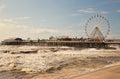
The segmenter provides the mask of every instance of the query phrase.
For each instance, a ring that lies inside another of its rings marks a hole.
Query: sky
[[[108,19],[110,23],[110,33],[108,36],[108,38],[120,38],[120,14],[120,0],[0,0],[0,41],[8,38],[19,37],[26,39],[29,37],[29,38],[34,39],[46,39],[50,37],[51,36],[55,36],[53,37],[60,36],[79,37],[86,37],[85,30],[85,24],[88,19],[92,16],[96,14],[100,14]],[[105,25],[102,29],[106,31],[107,29]],[[89,31],[89,26],[88,29]],[[105,30],[104,28],[105,26]]]

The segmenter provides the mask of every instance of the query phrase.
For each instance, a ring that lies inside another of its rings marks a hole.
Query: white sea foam
[[[76,57],[78,57],[82,59],[88,57],[95,57],[104,56],[102,57],[107,56],[116,56],[118,55],[119,57],[120,53],[120,51],[118,51],[119,53],[115,53],[114,54],[115,50],[110,51],[108,50],[102,50],[104,49],[100,50],[92,49],[76,50],[70,50],[72,49],[67,47],[66,46],[67,50],[61,50],[61,49],[55,52],[51,51],[51,48],[49,47],[30,46],[0,46],[0,71],[4,71],[9,70],[18,69],[22,71],[24,71],[28,73],[32,73],[43,72],[52,67],[53,67],[55,63],[68,61],[69,59],[69,61]],[[15,51],[18,52],[22,50],[26,51],[30,50],[28,51],[32,50],[30,51],[36,50],[40,52],[26,54],[22,53],[16,54],[18,53],[10,54],[12,53],[8,53],[11,51]],[[6,50],[9,51],[4,53],[2,52]],[[49,51],[46,52],[45,50],[49,50]],[[44,50],[44,51],[41,52],[41,50]]]

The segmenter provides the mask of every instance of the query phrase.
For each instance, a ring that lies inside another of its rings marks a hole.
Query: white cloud
[[[13,19],[7,18],[0,18],[0,22],[5,23],[15,23],[17,22]]]
[[[43,28],[31,26],[24,24],[18,23],[20,22],[14,19],[8,18],[0,18],[0,40],[3,40],[10,37],[21,37],[25,38],[30,37],[30,38],[34,38],[38,37],[36,38],[40,37],[41,39],[41,37],[46,38],[45,36],[47,36],[47,38],[52,35],[54,36],[58,36],[62,35],[71,36],[73,32],[72,30],[66,29],[62,30],[64,29],[58,30],[60,29],[46,28],[48,27],[44,28]],[[44,27],[43,25],[42,27]]]
[[[6,5],[1,3],[0,4],[0,11],[4,10],[6,7]]]
[[[89,13],[95,13],[95,10],[92,8],[88,8],[84,9],[78,10],[78,12]]]
[[[17,17],[14,19],[21,20],[31,19],[32,17],[25,16],[23,17]]]
[[[93,8],[88,8],[84,9],[80,9],[75,12],[76,13],[71,14],[71,16],[80,16],[85,13],[89,14],[98,13],[104,14],[108,14],[108,12],[106,11],[97,11]]]
[[[106,11],[102,11],[99,13],[104,14],[108,14],[108,12]]]
[[[117,10],[117,12],[120,12],[120,10]]]
[[[28,28],[30,33],[35,34],[33,35],[38,34],[42,35],[40,34],[44,35],[47,34],[48,36],[52,36],[50,35],[55,36],[72,36],[72,35],[74,31],[72,30],[67,29],[66,31],[66,29],[64,30],[54,29],[50,28],[52,29],[48,28],[38,28],[30,27],[32,28]]]
[[[57,33],[58,31],[54,29],[44,28],[36,28],[32,27],[28,29],[31,31],[29,32],[37,34],[42,33]]]
[[[75,13],[71,14],[71,16],[80,16],[82,14],[78,13]]]

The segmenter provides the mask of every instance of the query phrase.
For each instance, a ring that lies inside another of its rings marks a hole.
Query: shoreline
[[[87,75],[97,72],[108,69],[113,67],[120,66],[120,62],[116,62],[118,63],[114,63],[109,65],[105,65],[104,67],[95,69],[90,71],[84,72],[78,75],[74,76],[71,78],[69,79],[74,79],[75,77]]]
[[[104,79],[110,79],[110,78],[105,78],[105,75],[106,77],[111,77],[111,75],[109,75],[109,73],[108,74],[107,73],[102,73],[102,74],[100,72],[108,71],[107,70],[110,71],[110,69],[114,69],[115,68],[117,68],[120,71],[120,63],[116,65],[111,66],[103,68],[94,71],[83,74],[81,74],[82,75],[75,76],[69,79],[88,79],[88,78],[92,77],[92,79],[103,79],[100,75],[103,75],[104,74]],[[116,76],[116,75],[114,76],[114,74],[112,76],[115,77],[114,79],[119,79],[118,76],[120,77],[120,75]],[[118,72],[120,74],[120,72]],[[97,76],[97,78],[95,76]],[[94,75],[94,76],[93,76]],[[117,77],[117,78],[116,77]],[[111,78],[112,79],[112,78]]]
[[[28,79],[38,79],[36,78],[45,79],[71,79],[77,76],[81,76],[84,75],[95,72],[106,69],[108,69],[115,66],[119,66],[120,64],[119,60],[118,62],[106,65],[103,65],[103,67],[96,66],[96,68],[91,68],[87,70],[83,71],[79,71],[79,69],[75,67],[70,69],[65,67],[64,67],[62,71],[58,71],[58,72],[63,73],[65,74],[58,74],[62,76],[56,78],[54,75],[54,74],[57,75],[54,73],[50,73],[44,75],[50,77],[48,78],[42,78],[45,76],[41,77],[43,75],[39,74],[36,74],[38,75],[32,78],[25,78]],[[73,70],[72,74],[71,72],[70,74],[71,70]],[[74,70],[75,68],[76,70],[77,71]],[[52,75],[54,76],[49,76]],[[86,69],[86,68],[85,67],[85,69]],[[67,72],[66,73],[66,71],[67,71]]]
[[[120,62],[114,63],[113,64],[105,65],[104,67],[101,68],[98,68],[93,70],[93,69],[89,71],[84,71],[82,73],[80,72],[80,73],[78,72],[79,74],[76,75],[76,74],[74,75],[74,74],[72,74],[73,76],[69,76],[69,77],[68,76],[65,76],[61,78],[50,78],[50,79],[80,79],[76,77],[82,77],[82,76],[90,75],[90,74],[93,74],[97,72],[104,71],[104,70],[107,70],[111,68],[118,67],[119,66],[120,67]],[[16,70],[15,71],[13,70],[13,71],[1,71],[0,74],[1,75],[1,72],[2,74],[6,74],[6,76],[7,76],[6,78],[3,77],[4,78],[0,77],[0,79],[8,79],[9,78],[9,79],[36,79],[36,78],[34,78],[36,75],[40,75],[40,74],[27,74],[27,73],[21,71]],[[48,76],[52,73],[48,73],[49,74]],[[18,78],[14,78],[14,76]],[[12,75],[13,77],[9,76]],[[85,79],[88,79],[88,78],[85,78]],[[39,78],[42,79],[42,78]],[[20,76],[20,75],[22,75]],[[44,73],[43,73],[44,74]],[[8,77],[8,78],[7,77]],[[37,78],[38,79],[38,78]],[[48,79],[48,78],[47,79]],[[80,78],[81,79],[81,78]],[[83,78],[84,79],[84,78]]]

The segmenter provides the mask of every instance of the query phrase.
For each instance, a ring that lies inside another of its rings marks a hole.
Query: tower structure
[[[97,15],[92,16],[86,21],[85,26],[85,31],[86,35],[89,39],[95,41],[93,40],[98,41],[104,41],[108,35],[110,31],[110,25],[109,20],[105,17],[99,14],[95,14]]]
[[[96,26],[93,30],[89,36],[89,38],[97,40],[102,40],[100,41],[104,40],[104,37],[98,26]]]

